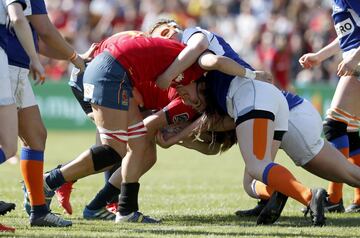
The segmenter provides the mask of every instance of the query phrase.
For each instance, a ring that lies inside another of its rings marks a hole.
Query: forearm
[[[188,138],[193,136],[194,129],[198,126],[198,121],[195,121],[186,127],[178,133],[173,136],[169,138],[168,137],[167,143],[173,145],[179,142],[185,140],[186,140],[190,139]]]
[[[59,60],[63,60],[63,57],[58,57],[61,56],[61,52],[58,52],[57,50],[50,47],[46,44],[40,39],[39,40],[39,53],[44,56],[55,59]]]
[[[173,79],[183,72],[193,64],[194,64],[199,56],[203,53],[202,49],[195,48],[191,47],[186,47],[177,57],[164,73],[164,76],[170,79]]]
[[[241,77],[245,77],[246,71],[245,67],[242,66],[233,60],[229,58],[222,56],[216,55],[209,53],[205,53],[199,58],[198,62],[201,68],[208,71],[213,70],[217,70],[229,75],[239,76]]]
[[[340,50],[339,41],[337,37],[336,39],[326,46],[324,47],[316,53],[319,57],[321,62],[322,61],[323,61],[338,53],[341,49]]]
[[[73,55],[74,51],[70,44],[65,41],[65,40],[55,27],[50,21],[47,15],[33,15],[28,17],[30,21],[34,27],[40,38],[46,45],[48,49],[52,50],[49,52],[45,52],[44,49],[40,52],[45,55],[53,57],[57,59],[64,60],[68,60]]]

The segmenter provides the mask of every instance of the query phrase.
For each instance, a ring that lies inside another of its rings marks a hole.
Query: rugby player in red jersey
[[[146,148],[153,145],[145,138],[146,132],[139,109],[132,95],[132,90],[135,86],[142,96],[145,105],[158,95],[148,89],[155,87],[155,78],[166,69],[185,46],[175,41],[158,38],[150,38],[145,36],[140,32],[126,32],[117,34],[100,43],[96,56],[87,68],[84,74],[84,98],[91,103],[95,123],[100,134],[102,145],[93,147],[81,154],[78,158],[61,168],[54,169],[45,178],[45,189],[49,196],[57,188],[67,181],[72,181],[111,168],[114,164],[122,161],[122,167],[114,173],[113,177],[121,175],[121,181],[120,188],[121,192],[117,221],[140,222],[149,223],[158,221],[145,216],[138,212],[138,202],[137,202],[139,187],[138,179],[146,170],[147,157],[145,158]],[[228,62],[231,68],[240,67],[239,72],[243,77],[246,69],[226,57],[212,55],[207,53],[208,61],[204,57],[200,64],[205,70],[217,69],[220,64]],[[189,84],[196,85],[193,81],[201,76],[205,71],[195,64],[182,73],[174,80],[174,84]],[[186,97],[194,105],[198,99]],[[230,67],[219,67],[225,70]],[[258,73],[257,75],[268,75]],[[217,57],[215,61],[212,57]],[[127,145],[129,150],[127,154]]]

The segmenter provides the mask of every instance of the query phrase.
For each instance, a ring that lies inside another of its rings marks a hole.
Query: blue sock
[[[3,152],[2,148],[0,148],[0,164],[4,163],[6,161],[6,157],[4,151]]]
[[[44,151],[37,151],[29,148],[23,147],[21,150],[21,160],[31,160],[40,161],[44,161]]]
[[[262,178],[262,182],[267,185],[268,185],[268,175],[272,167],[278,165],[278,164],[272,162],[268,164],[265,168],[263,172]]]

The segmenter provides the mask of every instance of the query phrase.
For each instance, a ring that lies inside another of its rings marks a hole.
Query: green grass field
[[[360,231],[359,227],[360,215],[354,214],[327,214],[327,227],[317,228],[311,227],[310,217],[304,218],[300,210],[302,205],[290,199],[285,208],[282,216],[277,223],[271,226],[255,226],[255,219],[239,219],[234,216],[234,212],[240,208],[244,209],[254,206],[256,202],[247,196],[242,189],[242,177],[244,166],[237,147],[220,156],[207,156],[178,147],[174,147],[167,150],[158,149],[158,161],[152,170],[141,179],[140,200],[139,198],[140,210],[146,214],[162,219],[164,223],[157,225],[131,224],[117,224],[110,222],[87,221],[82,219],[82,209],[93,197],[103,184],[103,175],[94,175],[76,182],[72,198],[74,212],[72,216],[65,216],[73,221],[73,227],[64,229],[54,228],[33,228],[29,226],[27,216],[22,207],[21,177],[18,165],[3,164],[0,168],[0,199],[17,203],[16,210],[0,218],[0,222],[9,225],[15,226],[17,231],[13,234],[0,233],[0,237],[10,236],[29,237],[159,237],[360,237]],[[71,160],[93,143],[93,134],[89,132],[59,132],[49,131],[47,146],[45,169],[51,169],[59,163]],[[322,186],[327,188],[327,182],[311,175],[299,168],[295,167],[282,151],[278,155],[277,162],[284,164],[305,184],[312,187]],[[351,202],[353,192],[351,188],[345,185],[344,193],[345,206]],[[55,198],[51,208],[57,213],[62,213]]]

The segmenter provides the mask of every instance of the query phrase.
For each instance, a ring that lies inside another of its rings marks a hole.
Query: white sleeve
[[[214,36],[214,34],[206,30],[199,27],[191,27],[193,28],[188,28],[184,30],[182,38],[182,43],[187,44],[187,43],[193,34],[194,35],[196,33],[202,33],[206,36],[209,43],[209,45]]]

